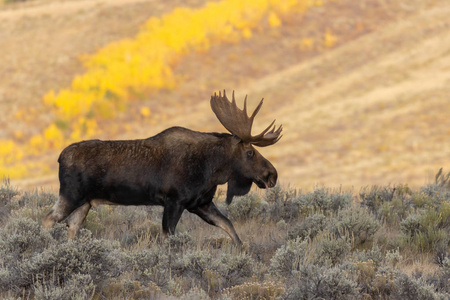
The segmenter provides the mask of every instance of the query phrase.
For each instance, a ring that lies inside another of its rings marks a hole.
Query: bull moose
[[[253,182],[260,188],[273,188],[277,180],[277,170],[253,146],[265,147],[274,144],[281,138],[282,126],[275,128],[275,120],[264,130],[256,136],[251,135],[252,124],[263,103],[263,98],[250,117],[248,117],[245,97],[243,111],[237,107],[233,91],[232,102],[229,101],[224,90],[223,95],[214,93],[210,101],[211,108],[224,127],[231,133],[203,133],[180,127],[169,128],[154,136],[146,139],[109,141],[91,140],[74,143],[63,150],[58,158],[60,188],[58,200],[43,219],[43,227],[50,228],[57,222],[67,219],[69,238],[74,238],[92,206],[96,207],[101,204],[120,205],[160,205],[164,207],[162,222],[163,236],[174,233],[177,224],[184,210],[195,214],[208,223],[219,227],[229,234],[237,246],[242,244],[230,220],[222,214],[212,201],[218,185],[227,183],[226,203],[230,204],[234,196],[247,194]]]

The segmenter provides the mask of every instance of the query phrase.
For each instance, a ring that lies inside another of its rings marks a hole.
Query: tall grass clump
[[[358,294],[358,290],[356,282],[354,282],[346,271],[339,267],[329,268],[306,264],[301,266],[299,270],[295,272],[293,282],[285,295],[283,295],[282,299],[305,299],[351,299]]]
[[[428,253],[435,253],[437,261],[441,261],[449,255],[450,237],[450,182],[449,184],[450,173],[444,174],[442,167],[435,177],[435,182],[426,186],[419,191],[413,193],[414,197],[411,200],[412,211],[400,222],[399,226],[403,235],[403,241],[408,247],[412,247],[418,251]]]
[[[379,220],[388,223],[397,225],[402,219],[408,215],[412,208],[411,204],[412,204],[411,200],[413,196],[411,189],[406,185],[389,186],[378,186],[366,187],[361,190],[359,194],[363,206],[368,208],[371,213]]]
[[[352,239],[354,246],[356,247],[368,241],[373,240],[375,234],[381,226],[377,219],[373,216],[366,210],[357,205],[353,205],[339,211],[333,224],[329,226],[330,230],[335,234],[339,236],[346,236]]]
[[[297,238],[304,239],[312,239],[327,226],[327,221],[326,223],[327,218],[322,213],[318,213],[307,217],[302,221],[292,226],[292,229],[289,230],[288,235],[289,239],[293,239]]]
[[[11,205],[12,199],[16,197],[19,193],[18,189],[12,186],[11,186],[9,178],[3,178],[2,182],[0,186],[0,225],[3,224],[4,220],[6,220],[10,213],[11,209]]]
[[[422,188],[422,190],[427,196],[432,197],[435,201],[439,202],[441,201],[448,200],[450,197],[450,173],[449,171],[446,175],[442,167],[435,176],[435,180],[434,183],[428,185]]]
[[[267,191],[264,197],[265,202],[268,203],[267,213],[268,219],[277,222],[281,220],[288,222],[292,221],[297,219],[301,212],[301,204],[298,200],[297,193],[294,189],[284,188],[279,186],[275,186],[275,187]]]
[[[450,215],[447,207],[448,203],[437,208],[429,208],[416,214],[412,214],[407,217],[400,223],[400,227],[403,234],[404,242],[422,252],[438,251],[440,249],[448,247],[450,243],[450,235],[449,237],[450,227],[449,221]]]
[[[307,242],[300,239],[296,239],[294,240],[289,240],[286,244],[281,246],[275,253],[271,260],[270,267],[269,269],[272,274],[278,276],[283,276],[292,275],[294,271],[298,270],[300,266],[303,262],[306,252]]]
[[[227,209],[232,220],[241,221],[249,220],[250,219],[260,217],[266,210],[267,203],[262,200],[256,193],[252,192],[244,196],[235,197],[232,202]]]
[[[320,187],[311,192],[300,195],[298,200],[301,206],[301,210],[305,212],[321,212],[326,214],[336,212],[341,209],[346,207],[351,204],[353,196],[349,193],[338,191],[334,191],[328,188],[324,187]]]

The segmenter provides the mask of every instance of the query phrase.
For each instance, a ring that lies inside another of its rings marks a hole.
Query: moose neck
[[[233,153],[235,148],[236,142],[236,138],[229,134],[224,134],[210,133],[217,138],[212,145],[208,145],[210,150],[210,156],[208,165],[210,167],[212,183],[216,185],[224,184],[228,182],[233,176],[233,163],[234,157]]]
[[[221,134],[217,136],[220,138],[215,143],[213,147],[211,144],[211,149],[214,149],[211,161],[215,163],[210,165],[211,169],[211,177],[213,186],[228,183],[226,201],[229,205],[230,204],[234,196],[246,195],[252,186],[252,180],[243,176],[234,167],[236,160],[236,155],[237,145],[239,144],[240,140],[234,136],[227,134]]]

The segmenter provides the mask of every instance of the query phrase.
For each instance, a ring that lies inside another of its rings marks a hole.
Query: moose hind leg
[[[52,227],[55,223],[60,222],[69,216],[73,211],[76,207],[70,204],[64,196],[60,195],[58,200],[57,201],[47,214],[43,217],[42,221],[42,225],[43,227],[48,229]]]
[[[211,203],[196,208],[188,211],[197,215],[205,221],[210,224],[218,227],[224,230],[233,240],[241,248],[242,243],[235,230],[234,227],[229,219],[221,213],[219,209],[215,206],[213,202],[209,202]]]
[[[85,219],[91,207],[91,203],[86,203],[76,209],[69,217],[67,220],[67,223],[69,227],[68,232],[68,237],[69,239],[73,239],[76,235]]]

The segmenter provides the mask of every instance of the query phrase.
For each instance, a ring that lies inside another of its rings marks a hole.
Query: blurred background
[[[58,190],[58,154],[70,143],[86,139],[133,139],[150,137],[168,127],[176,125],[200,131],[225,131],[209,107],[210,95],[220,90],[235,91],[240,107],[246,94],[251,111],[264,96],[265,102],[255,121],[254,133],[263,129],[274,119],[284,127],[284,136],[276,145],[258,150],[278,168],[280,185],[309,190],[318,185],[359,189],[364,186],[406,183],[414,188],[429,182],[441,167],[448,171],[450,164],[450,1],[394,0],[285,0],[214,1],[194,0],[32,0],[26,1],[0,0],[0,177],[10,178],[14,185],[31,189],[43,187]]]

